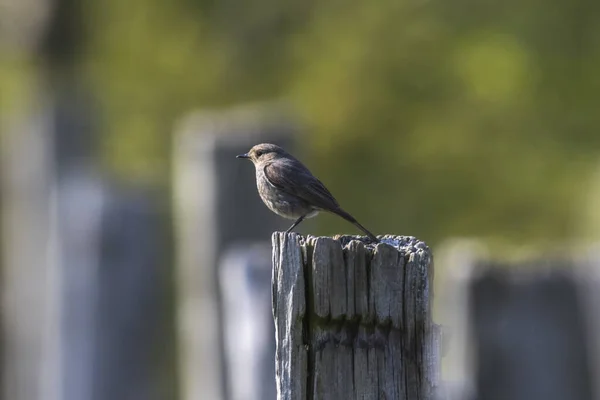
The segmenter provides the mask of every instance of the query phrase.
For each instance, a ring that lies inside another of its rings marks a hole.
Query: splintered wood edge
[[[278,399],[295,400],[306,400],[307,349],[304,345],[303,334],[303,326],[306,310],[304,265],[299,238],[294,234],[286,235],[275,233],[272,238],[273,250],[273,269],[272,274],[273,296],[273,314],[274,318],[277,344],[276,353],[276,382]]]

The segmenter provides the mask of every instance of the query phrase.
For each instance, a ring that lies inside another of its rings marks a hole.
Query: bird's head
[[[280,147],[276,145],[267,143],[264,143],[253,146],[248,153],[237,155],[236,158],[242,158],[251,160],[254,164],[277,159],[288,154]]]

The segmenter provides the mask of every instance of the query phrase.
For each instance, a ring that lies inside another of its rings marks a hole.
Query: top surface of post
[[[421,253],[430,253],[430,250],[426,243],[413,236],[392,235],[387,234],[385,235],[378,235],[378,239],[382,242],[380,244],[383,244],[391,246],[402,252],[406,252],[407,254],[420,252]],[[368,246],[376,247],[378,244],[373,242],[365,236],[355,235],[336,235],[331,238],[308,235],[306,238],[308,240],[313,239],[332,239],[340,242],[344,246],[348,245],[352,240],[359,241]]]

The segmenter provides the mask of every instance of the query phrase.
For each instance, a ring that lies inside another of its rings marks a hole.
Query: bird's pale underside
[[[273,144],[259,144],[251,148],[248,153],[239,155],[237,157],[251,160],[255,166],[257,187],[260,197],[269,209],[282,217],[295,220],[294,224],[286,231],[289,232],[305,219],[317,215],[319,211],[326,211],[337,215],[354,224],[366,234],[372,241],[379,242],[378,238],[359,223],[348,213],[342,209],[337,201],[325,186],[298,160],[278,146]]]

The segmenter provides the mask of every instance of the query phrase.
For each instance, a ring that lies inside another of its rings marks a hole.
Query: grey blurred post
[[[4,133],[3,153],[4,189],[4,225],[5,253],[3,289],[5,308],[3,324],[7,347],[3,363],[6,398],[18,400],[42,399],[63,400],[91,398],[91,381],[94,373],[92,355],[96,329],[93,322],[97,292],[96,275],[98,268],[99,234],[104,198],[103,187],[90,161],[90,114],[89,105],[74,88],[62,87],[31,113],[28,120]]]
[[[577,274],[580,285],[581,302],[588,312],[587,319],[587,329],[591,334],[588,335],[590,352],[590,367],[596,378],[592,379],[593,389],[596,400],[600,399],[600,379],[597,378],[600,373],[600,244],[596,243],[581,259],[581,267],[574,270]]]
[[[186,400],[207,399],[215,400],[228,399],[227,366],[225,362],[224,318],[217,269],[221,263],[223,255],[231,245],[241,242],[268,241],[273,231],[284,227],[287,222],[270,212],[258,198],[252,166],[235,159],[235,155],[246,152],[253,144],[269,141],[290,148],[295,127],[288,115],[278,104],[267,104],[263,106],[244,107],[222,112],[193,113],[182,120],[176,131],[174,150],[174,201],[177,251],[178,339],[182,398]]]
[[[15,119],[1,110],[0,121],[0,190],[1,201],[0,220],[2,268],[0,315],[2,332],[0,345],[2,362],[0,396],[7,400],[23,400],[38,399],[44,363],[42,341],[45,332],[46,302],[48,288],[47,269],[49,265],[46,255],[49,243],[50,208],[49,201],[49,183],[53,178],[53,167],[50,138],[46,134],[45,127],[50,117],[44,105],[32,110],[27,121],[17,125]],[[7,0],[0,5],[1,47],[20,54],[24,59],[39,60],[35,54],[44,40],[47,33],[55,2],[50,0],[39,0],[29,1]],[[32,98],[43,94],[34,84],[30,94]],[[31,81],[38,77],[31,74]]]
[[[7,348],[3,362],[6,400],[103,400],[148,399],[155,386],[150,375],[153,344],[158,329],[157,314],[162,297],[158,267],[163,254],[156,205],[137,189],[122,190],[98,171],[94,155],[93,108],[87,98],[72,87],[61,87],[36,115],[32,115],[28,124],[3,135],[4,207],[3,211],[5,248],[3,291],[4,311],[3,324]]]
[[[549,260],[507,265],[486,261],[484,253],[471,246],[459,245],[453,251],[454,256],[442,261],[455,260],[449,264],[451,271],[443,285],[452,295],[445,298],[447,304],[445,321],[453,331],[450,347],[448,372],[458,368],[462,371],[457,387],[463,389],[454,391],[452,399],[500,400],[504,399],[525,400],[596,400],[593,365],[598,365],[593,339],[598,335],[597,327],[591,322],[597,303],[590,302],[590,278],[595,276],[582,268],[582,261]]]
[[[174,397],[164,385],[170,385],[164,374],[169,367],[160,363],[157,354],[175,350],[169,340],[166,315],[166,287],[170,282],[167,264],[168,260],[166,225],[163,220],[165,213],[160,207],[161,193],[140,185],[130,185],[126,188],[113,184],[107,186],[105,207],[102,215],[98,245],[98,263],[100,267],[96,274],[95,288],[97,292],[93,323],[95,329],[93,361],[92,400],[160,400]]]
[[[82,2],[75,0],[7,0],[0,6],[1,45],[15,46],[16,54],[27,54],[23,59],[31,60],[30,92],[21,97],[32,99],[27,110],[19,110],[24,122],[3,127],[0,133],[2,188],[2,314],[2,393],[5,400],[95,400],[148,399],[160,395],[150,374],[157,329],[158,304],[163,300],[159,286],[158,268],[166,238],[159,239],[161,228],[157,222],[158,207],[138,188],[123,190],[100,173],[95,157],[97,136],[94,105],[81,74],[80,56],[85,53],[86,35]]]
[[[51,152],[51,137],[47,135],[46,128],[50,117],[45,109],[41,108],[34,112],[26,123],[5,128],[0,136],[2,187],[2,224],[3,254],[2,301],[3,355],[2,364],[3,398],[7,400],[36,400],[42,397],[41,383],[44,378],[44,372],[53,367],[45,351],[45,340],[55,327],[49,324],[49,312],[54,308],[50,301],[53,291],[50,271],[52,259],[47,255],[52,245],[50,238],[51,212],[50,197],[51,183],[54,179],[53,159]]]
[[[94,123],[93,106],[88,99],[66,92],[56,104],[56,116],[54,126],[54,151],[56,163],[56,185],[53,190],[54,208],[53,235],[56,239],[56,264],[51,276],[55,283],[55,314],[50,314],[50,320],[56,319],[55,339],[50,334],[47,349],[50,358],[57,360],[46,381],[48,393],[57,393],[55,400],[151,400],[159,396],[153,375],[153,354],[161,327],[161,305],[165,302],[160,266],[166,259],[167,236],[159,219],[158,194],[140,185],[122,184],[99,171],[96,152],[97,128]]]
[[[271,277],[272,261],[270,245],[263,243],[233,245],[224,255],[219,268],[219,277],[222,296],[224,324],[225,350],[230,396],[231,400],[276,400],[275,373],[275,333],[271,310]]]
[[[469,320],[469,287],[472,277],[474,265],[478,260],[486,258],[486,249],[480,242],[474,239],[454,239],[443,243],[436,251],[436,262],[443,267],[436,272],[437,286],[436,304],[439,311],[438,318],[443,328],[443,338],[445,354],[443,361],[443,371],[444,381],[441,388],[440,399],[457,400],[466,400],[474,398],[472,334],[468,328]]]
[[[580,301],[578,283],[567,262],[556,261],[535,263],[524,268],[543,268],[539,270],[521,271],[487,263],[486,270],[474,279],[471,285],[470,312],[472,316],[470,326],[473,332],[476,370],[475,379],[477,399],[484,400],[512,399],[517,400],[593,400],[593,377],[591,367],[589,332],[586,325],[587,310]]]

